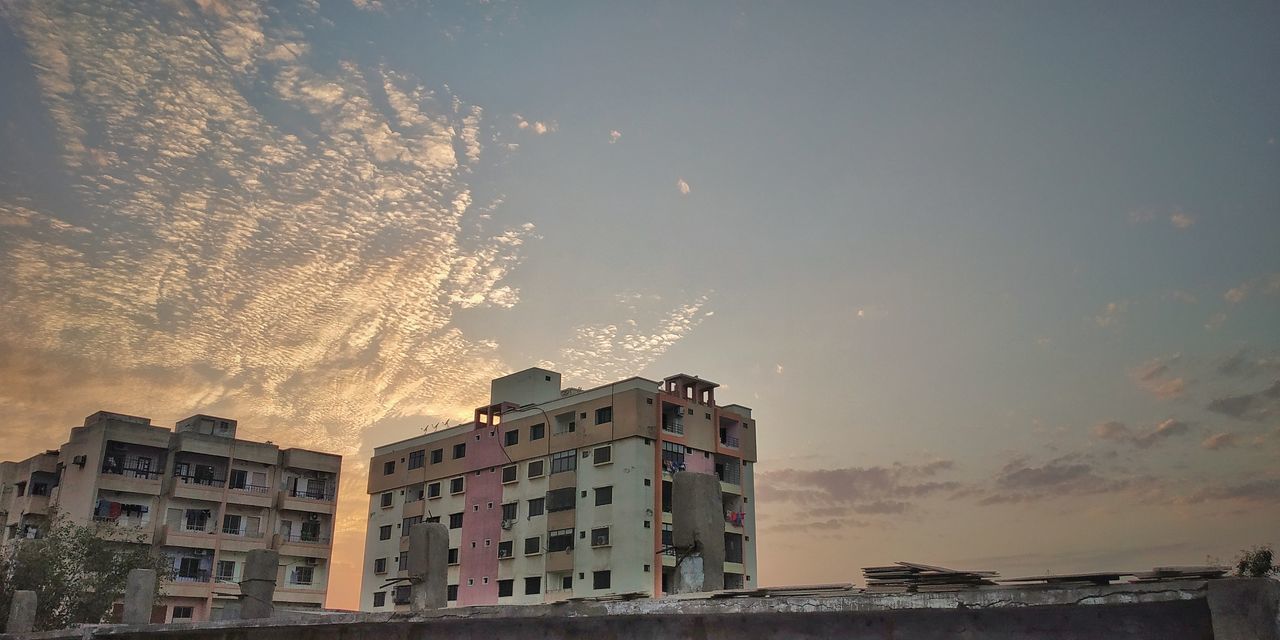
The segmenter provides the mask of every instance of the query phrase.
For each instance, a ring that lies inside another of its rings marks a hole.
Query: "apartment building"
[[[274,598],[279,607],[322,608],[326,594],[341,456],[236,438],[236,420],[199,414],[178,422],[173,430],[151,425],[148,418],[99,411],[85,419],[59,450],[45,452],[20,462],[0,462],[0,517],[5,525],[0,537],[3,543],[39,537],[53,508],[80,524],[95,523],[102,537],[154,545],[173,560],[173,580],[163,585],[165,597],[152,616],[156,622],[217,620],[225,603],[237,597],[248,550],[259,548],[277,548],[282,559]]]
[[[715,404],[715,383],[681,373],[659,382],[635,377],[587,390],[561,389],[560,374],[536,367],[491,381],[490,404],[476,409],[472,421],[374,449],[368,485],[370,499],[361,595],[362,611],[408,610],[409,591],[405,558],[408,528],[421,521],[440,522],[449,526],[448,600],[450,606],[539,603],[577,597],[639,592],[658,597],[667,591],[675,564],[671,543],[671,473],[682,470],[719,475],[723,492],[726,549],[725,588],[753,588],[756,562],[752,465],[756,458],[755,423],[747,406]]]

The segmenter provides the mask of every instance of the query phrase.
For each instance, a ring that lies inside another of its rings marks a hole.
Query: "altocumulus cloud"
[[[489,207],[475,203],[465,178],[482,167],[484,112],[393,69],[344,61],[313,64],[305,34],[326,28],[313,3],[284,7],[212,1],[148,6],[125,2],[5,4],[2,14],[23,41],[59,141],[62,162],[75,180],[76,204],[49,208],[8,192],[0,200],[0,293],[7,311],[0,319],[0,401],[31,418],[62,389],[66,406],[110,402],[124,410],[170,413],[209,406],[247,418],[247,427],[288,427],[290,443],[355,453],[362,428],[389,415],[453,414],[476,403],[470,395],[503,369],[492,342],[468,338],[451,323],[455,310],[476,307],[510,307],[520,292],[503,283],[533,229],[528,225],[481,231]]]

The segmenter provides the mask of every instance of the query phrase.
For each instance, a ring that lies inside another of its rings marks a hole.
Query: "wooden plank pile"
[[[1062,574],[1049,574],[1038,576],[1032,576],[1016,578],[1000,579],[999,582],[1003,584],[1011,584],[1015,586],[1038,584],[1045,584],[1059,586],[1105,586],[1119,580],[1123,577],[1135,575],[1130,572],[1099,572],[1097,573]]]
[[[941,567],[905,562],[896,562],[895,565],[863,568],[863,574],[867,584],[867,593],[905,593],[954,591],[996,585],[991,579],[999,574],[994,571],[977,571],[957,570]]]
[[[1155,567],[1151,572],[1140,572],[1133,574],[1136,578],[1133,582],[1143,583],[1150,582],[1160,582],[1174,580],[1201,579],[1214,579],[1223,577],[1228,571],[1228,567],[1214,566],[1171,566],[1169,567]]]

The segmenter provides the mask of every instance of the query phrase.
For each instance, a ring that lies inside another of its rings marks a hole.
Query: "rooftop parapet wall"
[[[92,638],[128,640],[143,639],[274,640],[288,638],[307,640],[357,640],[381,638],[563,638],[598,637],[617,638],[690,637],[732,640],[773,637],[802,638],[894,638],[898,640],[930,640],[960,637],[978,639],[1154,639],[1280,640],[1276,617],[1280,583],[1259,579],[1190,581],[1073,588],[1045,586],[914,594],[866,594],[725,598],[698,597],[624,601],[581,601],[547,605],[471,607],[433,611],[420,614],[333,614],[251,621],[177,625],[115,626],[35,634],[23,637],[54,640]]]

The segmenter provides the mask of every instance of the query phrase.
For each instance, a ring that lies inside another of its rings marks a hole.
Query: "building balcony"
[[[315,605],[323,606],[326,595],[325,584],[318,580],[314,585],[306,586],[294,585],[286,581],[277,587],[273,595],[273,602],[280,603]]]
[[[330,558],[331,552],[331,540],[328,536],[314,535],[301,535],[297,534],[285,535],[281,534],[279,550],[280,554],[299,557]]]
[[[163,590],[165,597],[191,597],[202,598],[208,595],[212,587],[211,575],[207,569],[192,573],[175,575],[172,579],[164,584]]]
[[[725,435],[720,437],[720,444],[725,447],[736,449],[740,448],[740,441],[737,437]]]
[[[170,546],[213,549],[215,545],[215,531],[211,525],[203,528],[181,524],[176,526],[166,525],[162,528],[161,536],[163,545]]]
[[[141,520],[122,518],[111,518],[107,516],[94,516],[93,520],[97,527],[97,534],[112,541],[133,542],[149,544],[153,541],[154,535],[152,523],[148,520]]]
[[[330,488],[323,491],[289,489],[278,491],[276,504],[277,508],[282,509],[306,512],[330,514],[334,514],[336,496],[334,490]]]
[[[176,475],[172,495],[176,497],[217,502],[221,501],[225,485],[225,478],[200,477],[185,475]]]
[[[100,489],[129,492],[150,495],[160,495],[162,472],[148,466],[125,466],[107,465],[102,468],[98,483]]]
[[[267,508],[272,507],[273,499],[270,486],[246,484],[242,486],[232,486],[227,493],[227,502],[237,504]]]

